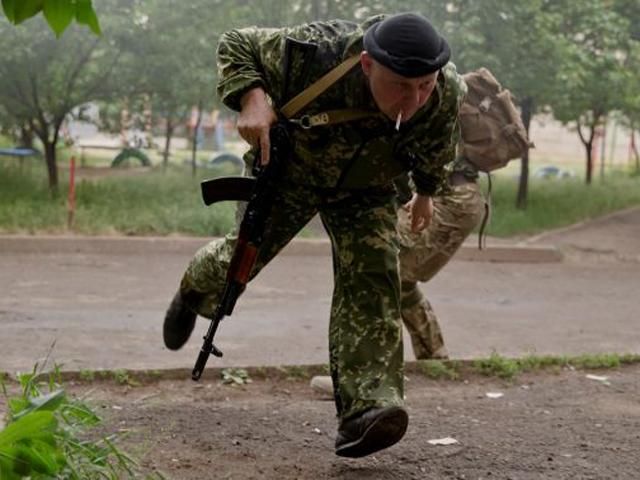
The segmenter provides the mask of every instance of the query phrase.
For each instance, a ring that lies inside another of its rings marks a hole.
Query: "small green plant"
[[[528,355],[517,360],[519,366],[522,371],[533,371],[550,367],[562,367],[568,365],[568,358],[564,356],[552,356],[548,355],[544,356]]]
[[[426,376],[433,379],[445,379],[454,380],[458,378],[458,374],[455,368],[451,368],[441,361],[437,360],[420,360],[418,365],[422,373]]]
[[[631,364],[640,363],[640,355],[636,354],[624,354],[620,355],[620,360],[621,364]]]
[[[137,386],[139,385],[139,382],[132,378],[129,373],[126,369],[117,369],[112,371],[113,380],[120,385]]]
[[[497,376],[506,379],[511,379],[521,371],[521,368],[517,360],[512,360],[501,356],[494,351],[489,358],[476,360],[473,366],[481,374],[489,376]]]
[[[546,369],[554,369],[558,371],[565,367],[572,367],[578,369],[605,369],[616,368],[625,364],[640,363],[640,355],[634,354],[587,354],[574,357],[560,356],[542,356],[530,355],[517,359],[507,359],[494,352],[489,358],[473,361],[473,369],[482,375],[493,376],[507,379],[511,379],[520,373]]]
[[[621,356],[616,354],[589,354],[575,357],[570,359],[570,364],[576,368],[587,369],[614,368],[621,366]]]
[[[8,411],[5,426],[0,432],[0,477],[4,480],[39,479],[52,478],[70,480],[81,480],[97,478],[114,479],[135,478],[139,472],[136,462],[116,445],[117,437],[112,435],[93,440],[86,439],[86,431],[100,424],[101,420],[84,400],[68,398],[60,382],[60,373],[58,367],[47,375],[38,372],[37,364],[31,373],[17,375],[22,393],[9,398],[4,382],[1,388],[7,400]]]
[[[223,384],[238,385],[242,385],[247,384],[252,382],[247,371],[241,368],[227,368],[222,370],[221,375]]]
[[[94,380],[95,378],[95,372],[92,370],[81,369],[79,373],[79,377],[81,380],[89,382]]]

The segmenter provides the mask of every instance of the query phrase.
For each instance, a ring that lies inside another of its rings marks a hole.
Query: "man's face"
[[[395,121],[399,113],[402,113],[402,122],[407,121],[422,107],[426,104],[436,85],[438,72],[415,78],[407,78],[396,73],[374,60],[367,52],[362,52],[361,57],[361,65],[364,73],[368,80],[372,95],[378,107],[386,116]]]

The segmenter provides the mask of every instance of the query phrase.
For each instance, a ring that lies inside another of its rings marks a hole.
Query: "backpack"
[[[462,75],[468,87],[468,93],[460,108],[459,117],[461,132],[461,154],[472,163],[481,171],[489,172],[506,165],[510,160],[522,157],[532,145],[528,139],[526,131],[509,90],[504,89],[487,68],[482,68]]]

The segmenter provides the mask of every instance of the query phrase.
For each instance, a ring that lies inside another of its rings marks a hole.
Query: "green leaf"
[[[8,399],[9,410],[13,416],[17,415],[28,407],[29,403],[27,399],[20,397],[12,398]]]
[[[14,416],[14,418],[19,418],[33,411],[54,411],[61,405],[65,398],[64,394],[64,390],[58,390],[45,395],[40,395],[35,397],[29,398],[29,402],[28,407]]]
[[[52,411],[58,408],[58,407],[63,401],[65,397],[64,394],[64,390],[58,390],[45,395],[36,396],[30,399],[30,408],[37,410],[45,410]]]
[[[14,7],[15,19],[15,23],[18,24],[29,18],[33,17],[42,10],[43,6],[43,0],[21,0],[16,3]]]
[[[71,22],[74,17],[75,10],[74,6],[70,0],[44,0],[44,5],[43,9],[44,15],[48,23],[55,33],[58,38],[61,35]]]
[[[91,0],[77,0],[76,5],[75,17],[78,23],[86,25],[97,35],[101,35],[101,31],[98,19],[94,10],[92,4]]]
[[[57,422],[52,412],[31,412],[31,413],[7,425],[0,433],[0,451],[16,442],[35,437],[40,437],[50,435],[56,428]]]
[[[55,445],[50,444],[37,441],[31,441],[27,444],[22,444],[17,447],[17,457],[21,459],[26,465],[24,466],[32,472],[50,476],[56,474],[59,469],[59,464],[57,456],[57,451]]]
[[[88,405],[80,403],[76,403],[74,404],[66,404],[61,410],[61,414],[66,423],[71,424],[77,422],[84,426],[91,426],[99,424],[101,422],[101,418],[93,412]]]
[[[16,11],[15,13],[16,5],[16,0],[2,0],[2,8],[4,11],[4,13],[7,17],[11,23],[16,23]]]

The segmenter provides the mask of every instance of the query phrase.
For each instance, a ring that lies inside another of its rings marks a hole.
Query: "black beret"
[[[450,49],[445,39],[439,35],[428,19],[417,13],[402,13],[390,16],[368,28],[363,39],[364,49],[378,62],[400,75],[411,78],[422,76],[438,71],[450,60]]]

